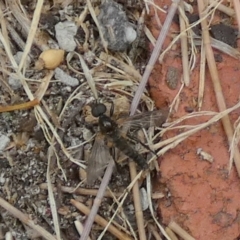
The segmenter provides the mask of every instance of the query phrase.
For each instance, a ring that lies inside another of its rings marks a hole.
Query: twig
[[[207,20],[203,17],[206,15],[204,11],[205,9],[203,2],[204,1],[198,0],[198,4],[199,14],[200,18],[204,18],[201,23],[203,40],[205,46],[206,52],[206,56],[209,70],[214,88],[215,93],[219,111],[223,111],[226,110],[226,105],[222,91],[217,69],[215,61],[214,56],[210,43],[210,39],[207,24]],[[226,115],[226,116],[222,118],[222,123],[226,134],[228,139],[229,146],[231,146],[231,143],[233,139],[233,129],[228,115]],[[235,163],[238,174],[240,177],[240,154],[238,149],[236,149],[234,153],[234,163]]]
[[[211,40],[211,46],[216,49],[235,58],[236,59],[240,60],[240,52],[238,50],[223,42],[215,39],[214,38],[210,38]],[[202,38],[198,36],[195,35],[194,42],[194,44],[198,46],[202,45]]]
[[[6,25],[7,23],[7,28],[11,37],[13,40],[18,46],[21,50],[24,50],[25,44],[25,43],[14,28],[7,22]]]
[[[195,240],[195,238],[194,238],[183,229],[175,222],[173,221],[171,221],[168,226],[168,227],[176,233],[185,240]]]
[[[81,236],[83,230],[83,226],[81,222],[79,220],[75,220],[77,221],[74,221],[75,226],[80,236]],[[89,236],[87,240],[91,240],[91,239]]]
[[[168,234],[171,239],[172,240],[178,240],[178,239],[175,233],[168,227],[166,227],[165,230],[167,234]]]
[[[206,62],[206,58],[205,47],[203,43],[203,41],[202,40],[201,54],[200,69],[199,84],[198,101],[198,111],[200,111],[202,106],[204,92],[205,80],[205,76]]]
[[[3,11],[5,9],[6,9],[2,1],[0,3],[0,16],[1,30],[4,37],[9,48],[10,50],[10,43],[8,34],[7,29],[7,21],[4,16]]]
[[[0,113],[3,112],[7,112],[11,111],[20,110],[31,108],[38,105],[40,103],[38,99],[34,99],[34,100],[23,103],[10,106],[0,106]]]
[[[95,216],[96,216],[100,205],[105,192],[109,182],[110,181],[114,166],[115,165],[113,160],[111,160],[106,170],[100,186],[96,198],[94,199],[94,203],[90,213],[85,224],[83,232],[81,236],[80,240],[87,240],[88,237],[91,230],[92,225],[94,221]]]
[[[90,195],[95,196],[97,195],[98,189],[94,189],[80,188],[75,188],[71,187],[61,186],[61,191],[67,193],[72,193],[81,195],[85,195],[89,196]],[[122,194],[120,193],[114,193],[114,195],[107,189],[105,193],[104,192],[104,197],[110,197],[108,198],[118,197]],[[47,190],[47,183],[43,183],[38,186],[42,189]],[[56,191],[57,189],[53,187],[53,191]]]
[[[47,172],[46,177],[48,185],[48,194],[50,206],[54,227],[54,231],[55,229],[56,235],[58,240],[61,240],[60,228],[59,223],[57,209],[56,202],[54,196],[52,187],[50,174],[51,168],[51,163],[53,156],[53,150],[51,146],[49,146],[47,155],[48,163]]]
[[[137,180],[136,183],[134,185],[132,190],[134,203],[135,213],[137,223],[138,231],[138,236],[140,240],[145,240],[147,239],[144,224],[144,218],[141,205],[140,198],[139,185]],[[134,179],[137,175],[135,162],[131,161],[129,163],[130,173],[131,179]]]
[[[140,101],[143,92],[149,77],[158,58],[164,41],[166,37],[171,24],[172,20],[174,16],[180,0],[177,0],[173,1],[168,13],[167,17],[164,23],[156,43],[149,61],[146,67],[146,69],[144,73],[138,88],[134,97],[132,103],[130,111],[130,115],[134,114]]]
[[[109,64],[114,63],[118,66],[118,70],[120,69],[124,75],[127,74],[134,78],[135,80],[139,81],[141,78],[141,76],[139,72],[132,66],[130,66],[122,61],[121,61],[117,58],[112,56],[108,56],[105,52],[101,52],[99,59],[105,62],[106,64],[106,66],[111,67],[111,65]]]
[[[105,51],[108,52],[107,47],[108,43],[105,40],[100,26],[97,18],[93,7],[90,0],[85,1],[87,2],[88,9],[99,31],[99,33],[103,46]]]
[[[20,211],[14,207],[2,198],[0,196],[0,206],[7,210],[9,212],[15,217],[17,218],[23,223],[27,225],[31,228],[35,230],[37,232],[43,237],[48,240],[56,240],[56,238],[43,228],[41,226],[37,225],[35,221],[31,220],[28,216],[24,214]]]
[[[217,8],[220,12],[221,11],[231,17],[234,17],[235,15],[235,11],[233,9],[226,6],[221,3],[220,4],[215,0],[210,0],[210,2],[214,7],[217,6]]]
[[[149,173],[147,176],[146,184],[148,200],[149,204],[149,208],[153,219],[154,219],[155,223],[156,224],[163,235],[167,240],[171,240],[169,236],[167,234],[164,229],[156,218],[151,198],[152,190],[151,180],[151,176]]]
[[[234,7],[236,15],[235,13],[235,15],[238,25],[238,36],[240,36],[240,13],[239,15],[240,11],[240,4],[239,0],[233,0]]]
[[[150,223],[148,225],[149,232],[151,232],[151,233],[154,237],[156,240],[162,240],[162,239],[154,226]]]
[[[116,237],[119,239],[124,240],[132,240],[132,238],[125,234],[121,232],[116,228],[112,225],[109,225],[108,230],[111,233]],[[91,212],[89,208],[88,208],[83,204],[73,199],[72,198],[71,202],[78,210],[82,212],[86,215],[90,216]],[[103,227],[107,226],[108,222],[103,218],[100,216],[96,214],[95,213],[94,219],[96,223]],[[82,234],[80,239],[82,239],[84,231],[85,231],[86,227],[87,226],[85,226]],[[85,239],[87,240],[87,238]]]
[[[22,31],[25,37],[30,37],[28,36],[32,34],[28,34],[35,28],[31,25],[31,22],[26,15],[23,15],[21,10],[18,4],[17,5],[18,2],[14,0],[9,0],[8,3],[10,10],[14,16],[21,26],[23,30],[24,31]],[[49,49],[48,44],[48,40],[52,39],[51,40],[51,42],[56,44],[56,43],[50,36],[47,32],[43,32],[37,29],[36,32],[34,40],[34,42],[38,47],[39,49],[44,50]],[[40,6],[42,1],[38,1],[36,6],[35,11],[41,11],[41,7],[38,6]],[[33,20],[31,21],[34,21],[34,17]],[[47,34],[47,38],[46,36]]]
[[[183,0],[180,1],[179,10],[179,18],[180,24],[181,38],[181,52],[182,58],[183,76],[183,80],[186,86],[189,86],[190,80],[189,64],[188,59],[188,42],[187,37],[186,26],[185,21],[183,16],[185,15],[184,8]]]

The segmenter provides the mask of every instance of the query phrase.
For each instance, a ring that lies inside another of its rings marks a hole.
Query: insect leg
[[[157,157],[158,157],[158,156],[155,151],[154,151],[147,145],[142,142],[136,137],[132,134],[128,133],[128,135],[127,133],[128,137],[141,144],[144,148],[148,150],[152,153]]]
[[[110,101],[111,105],[110,112],[110,117],[112,117],[114,112],[114,105],[113,101]]]

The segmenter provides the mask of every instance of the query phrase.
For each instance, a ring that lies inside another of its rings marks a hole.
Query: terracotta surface
[[[171,195],[170,197],[160,200],[159,205],[159,213],[163,219],[163,223],[167,225],[171,220],[175,221],[192,235],[195,239],[202,240],[208,239],[215,240],[231,240],[240,238],[240,180],[237,176],[236,170],[234,166],[228,176],[229,154],[229,148],[225,134],[223,130],[221,122],[219,122],[193,135],[163,156],[160,161],[161,177],[160,182],[165,183]],[[167,69],[172,65],[179,69],[181,75],[182,68],[181,63],[180,45],[177,43],[174,50],[170,50],[165,57],[163,64],[157,63],[151,76],[150,81],[150,91],[158,107],[161,107],[172,102],[180,87],[180,79],[176,90],[170,90],[165,81]],[[240,85],[240,62],[217,51],[214,53],[222,55],[222,62],[217,63],[220,78],[227,107],[232,107],[239,101]],[[199,66],[200,59],[198,57],[196,67],[191,76],[191,82],[189,88],[185,87],[180,96],[180,101],[178,109],[174,115],[174,119],[187,114],[185,108],[197,110],[194,104],[198,96]],[[212,82],[207,70],[205,85],[203,106],[201,110],[218,111]],[[197,155],[197,148],[201,148],[206,152],[212,155],[214,159],[213,164],[203,160]],[[240,114],[240,108],[230,115],[233,124]],[[152,26],[152,31],[157,38],[159,29],[155,23]],[[187,123],[194,124],[204,122],[204,119],[193,119]],[[159,6],[170,5],[161,1],[155,1]],[[165,18],[165,14],[160,14],[160,18],[163,22]],[[165,43],[165,48],[169,43],[169,38]]]

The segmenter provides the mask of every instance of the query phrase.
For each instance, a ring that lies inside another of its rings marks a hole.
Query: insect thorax
[[[117,127],[116,123],[110,118],[108,117],[109,116],[103,115],[99,117],[99,124],[101,132],[105,134],[111,134],[116,131]]]

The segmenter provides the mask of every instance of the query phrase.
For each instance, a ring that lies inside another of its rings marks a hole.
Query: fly
[[[123,135],[119,124],[123,125],[137,129],[145,127],[153,126],[157,119],[161,126],[165,121],[167,117],[167,112],[159,110],[136,115],[114,121],[112,118],[106,115],[107,107],[102,103],[97,103],[92,106],[91,112],[94,117],[98,118],[98,124],[100,129],[100,133],[105,137],[105,139],[98,136],[98,134],[96,138],[90,154],[87,170],[87,180],[88,184],[93,183],[103,172],[105,168],[109,162],[112,158],[108,148],[106,140],[110,140],[114,146],[122,152],[127,156],[136,162],[141,169],[146,169],[148,166],[146,159],[134,149]],[[110,112],[111,117],[113,113],[113,106]]]

